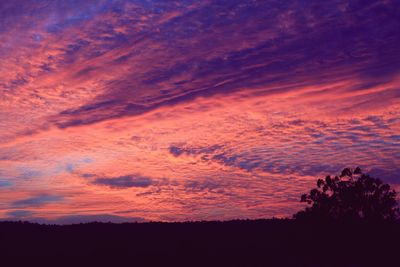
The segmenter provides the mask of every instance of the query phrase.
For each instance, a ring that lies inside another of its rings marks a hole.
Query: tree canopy
[[[317,184],[317,188],[312,189],[309,194],[303,194],[301,197],[301,202],[306,202],[309,206],[294,215],[295,219],[318,219],[341,220],[357,220],[361,219],[368,220],[394,220],[398,218],[399,214],[399,210],[396,199],[396,192],[389,184],[383,183],[380,179],[372,177],[367,174],[363,173],[359,167],[354,170],[346,168],[336,177],[326,176],[325,179],[318,179]]]

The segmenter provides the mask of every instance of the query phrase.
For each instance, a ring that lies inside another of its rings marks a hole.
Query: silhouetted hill
[[[64,226],[9,222],[0,222],[0,234],[1,238],[0,249],[2,266],[158,266],[303,266],[347,266],[351,267],[362,266],[399,266],[398,247],[400,240],[400,225],[396,223],[385,223],[373,224],[364,222],[342,223],[309,223],[290,220],[239,220],[241,221],[213,222],[160,223],[142,223],[120,224],[95,223]]]

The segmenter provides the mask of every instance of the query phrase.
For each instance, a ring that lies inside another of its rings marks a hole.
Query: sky
[[[400,189],[400,2],[396,0],[331,0],[327,1],[233,0],[172,1],[150,0],[15,0],[0,2],[0,219],[5,220],[26,220],[49,223],[72,223],[92,221],[169,221],[251,219],[290,216],[302,207],[299,196],[315,186],[316,179],[340,172],[345,167],[360,168]]]

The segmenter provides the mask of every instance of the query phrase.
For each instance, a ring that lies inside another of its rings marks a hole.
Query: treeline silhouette
[[[124,224],[94,223],[71,225],[43,225],[24,222],[0,222],[0,258],[1,266],[168,266],[273,266],[320,267],[324,266],[341,267],[388,266],[398,266],[398,243],[400,239],[400,223],[393,215],[399,211],[392,201],[396,195],[394,191],[379,180],[362,173],[360,168],[354,170],[346,169],[338,176],[318,180],[316,188],[302,196],[301,200],[311,205],[295,215],[295,219],[243,220],[221,222],[147,223],[128,223]],[[371,209],[378,211],[371,215]]]
[[[317,184],[317,188],[312,189],[309,194],[302,194],[301,201],[311,205],[311,207],[306,207],[306,209],[295,214],[293,218],[305,220],[328,220],[332,221],[365,220],[370,221],[397,220],[400,214],[396,198],[396,191],[388,184],[384,183],[380,180],[362,172],[361,168],[358,167],[354,169],[344,168],[340,175],[333,177],[329,175],[322,179],[318,179]]]
[[[137,223],[121,224],[93,223],[67,226],[43,225],[24,223],[0,223],[0,250],[2,266],[208,266],[288,266],[305,267],[330,266],[334,267],[397,266],[392,264],[398,263],[398,243],[400,239],[400,225],[396,222],[369,223],[360,221],[351,223],[326,222],[322,224],[296,221],[297,220],[260,220],[217,222],[157,223]]]

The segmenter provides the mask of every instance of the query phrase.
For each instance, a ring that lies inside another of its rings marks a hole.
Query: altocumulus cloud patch
[[[127,176],[123,176],[112,178],[98,178],[93,181],[93,184],[108,186],[112,188],[120,188],[141,187],[147,187],[153,184],[153,182],[150,178],[141,176],[129,175],[125,175]]]

